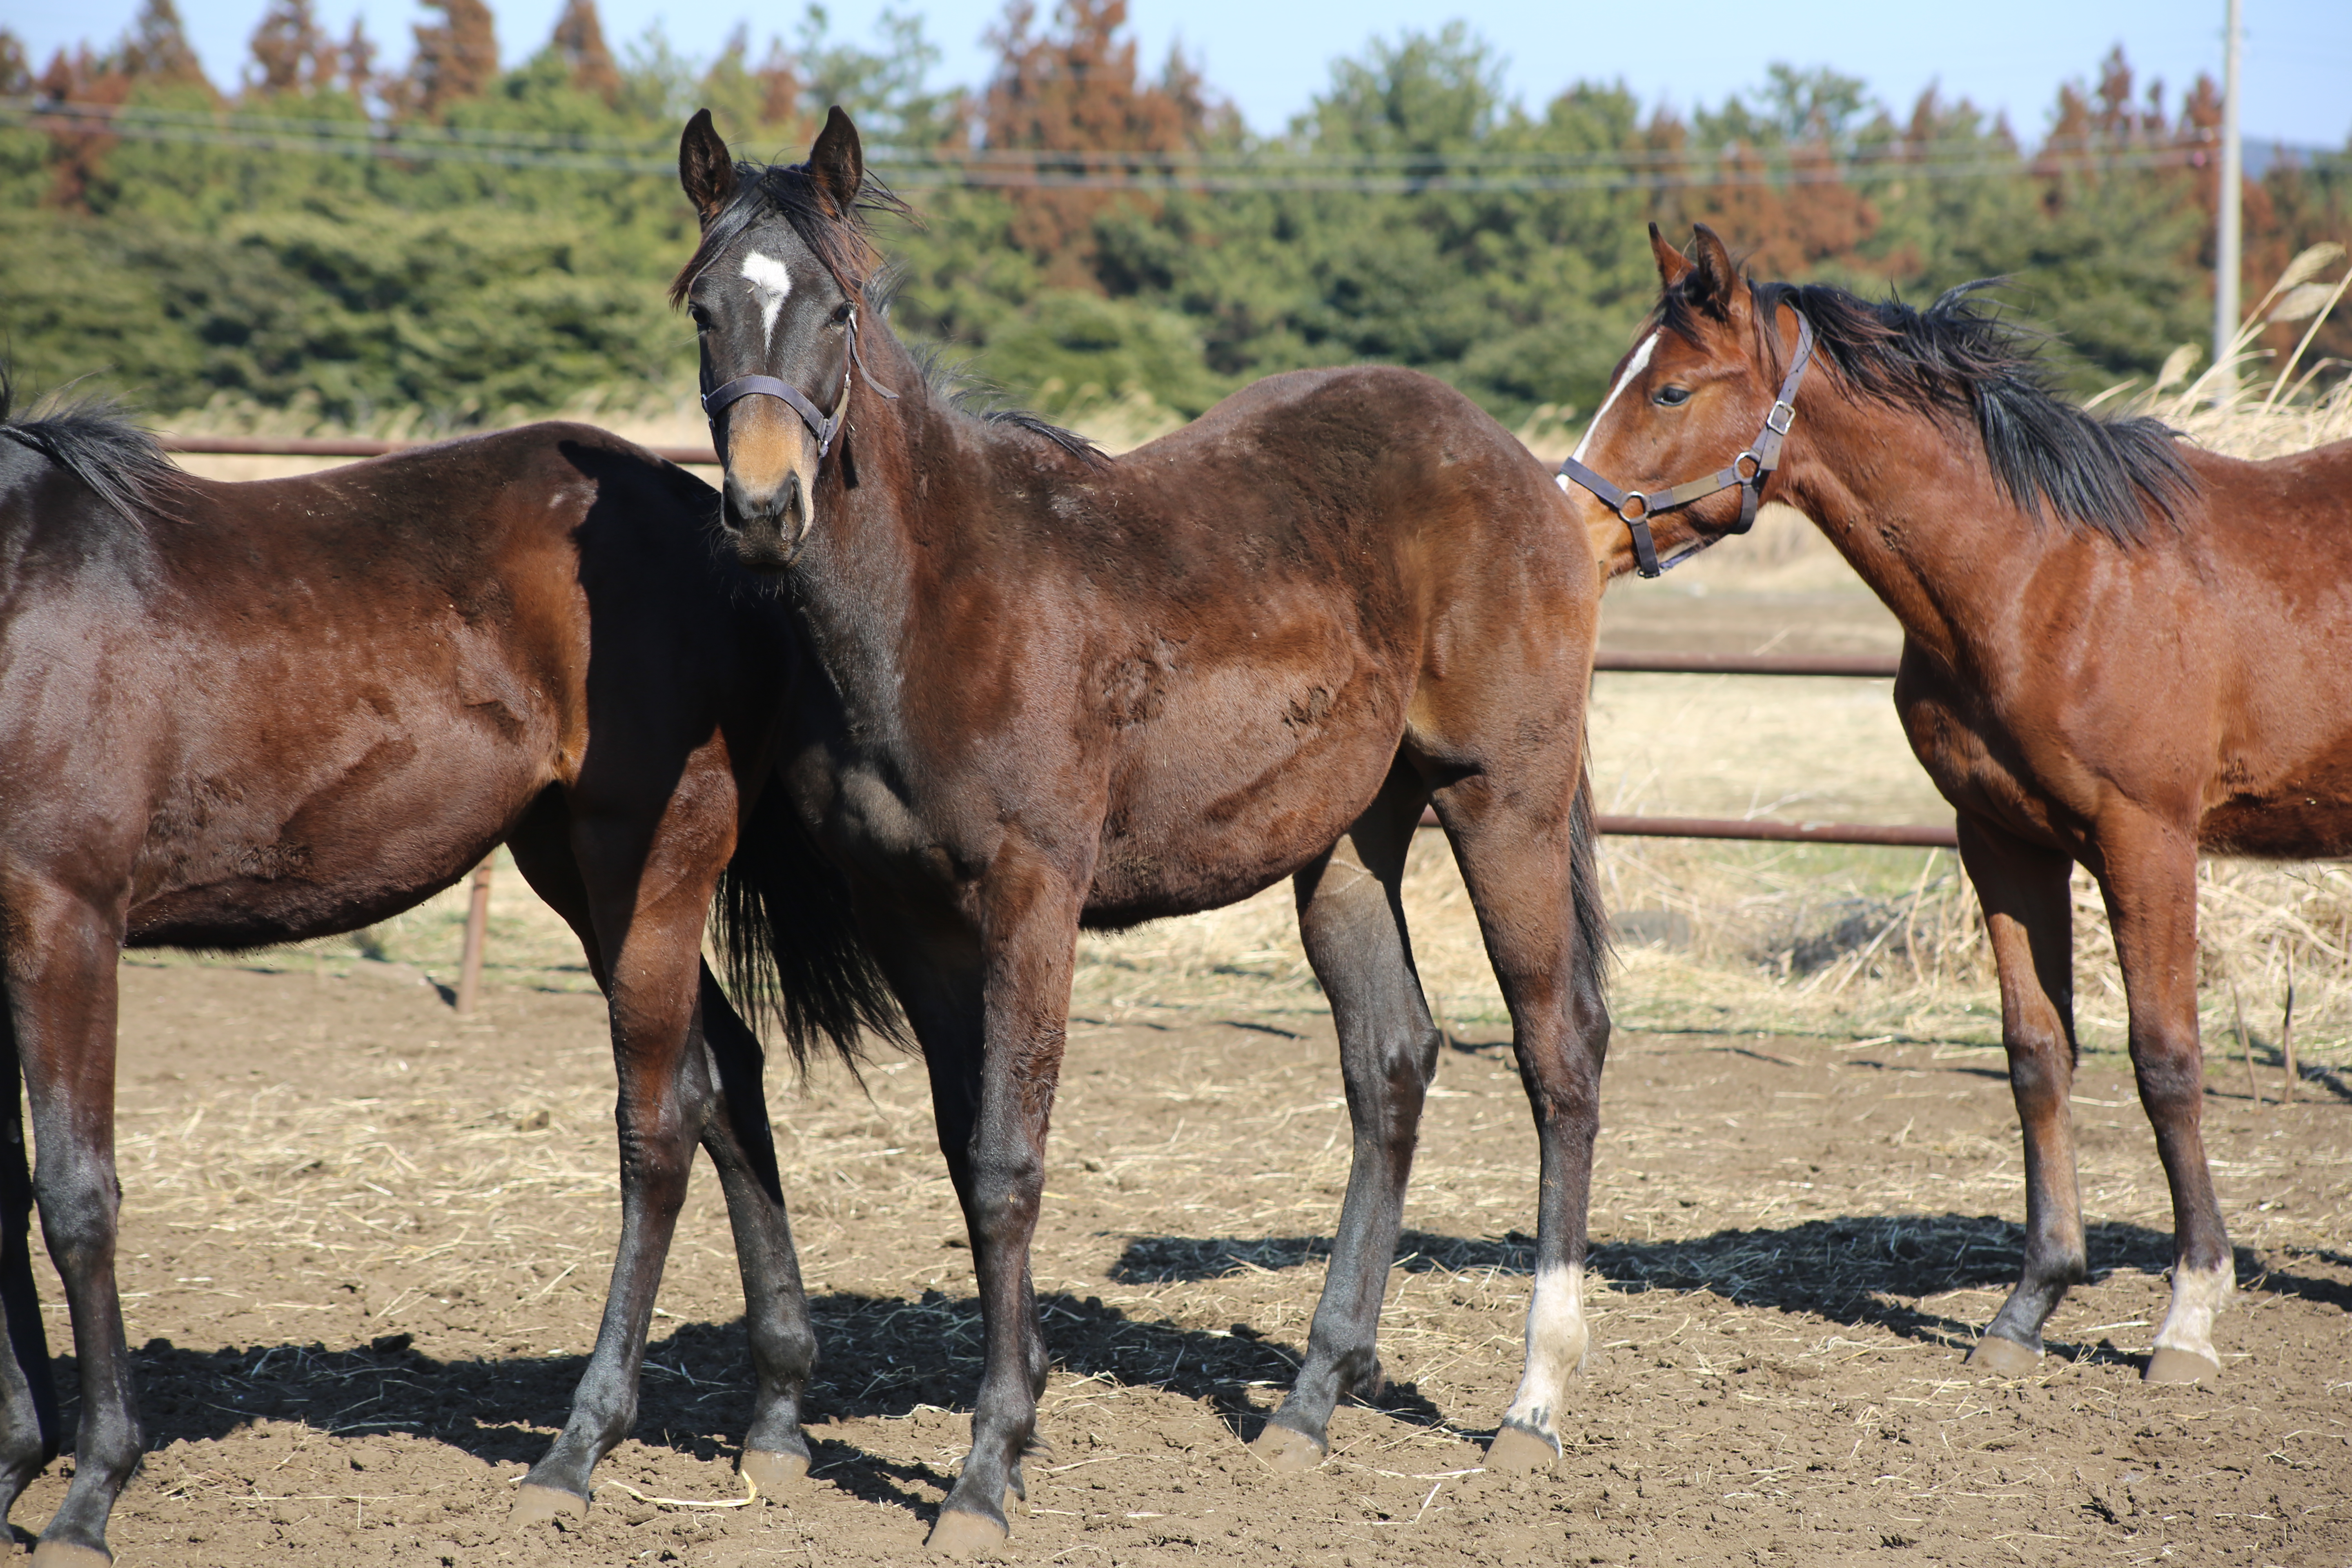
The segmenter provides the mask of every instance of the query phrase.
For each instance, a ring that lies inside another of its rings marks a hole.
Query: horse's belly
[[[551,776],[519,749],[448,742],[420,746],[400,736],[300,782],[271,777],[263,770],[178,780],[153,809],[132,877],[133,899],[125,937],[131,945],[240,948],[307,939],[354,930],[411,907],[457,880],[500,840]]]

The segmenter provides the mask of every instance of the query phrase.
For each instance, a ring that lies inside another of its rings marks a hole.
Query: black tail
[[[1582,770],[1571,810],[1571,840],[1570,889],[1573,912],[1579,936],[1574,983],[1596,999],[1603,994],[1606,968],[1612,951],[1612,934],[1603,902],[1596,857],[1597,830],[1589,766]]]
[[[720,878],[712,931],[727,988],[739,1012],[756,1027],[763,1017],[780,1026],[796,1065],[804,1071],[812,1044],[829,1042],[854,1071],[862,1058],[861,1037],[867,1031],[903,1044],[904,1022],[879,970],[856,933],[847,882],[819,850],[778,789],[771,786],[755,805],[732,858]]]
[[[38,417],[18,421],[13,416],[14,382],[6,365],[0,363],[0,435],[36,450],[81,481],[106,505],[130,521],[156,514],[166,489],[184,477],[151,434],[131,423],[121,405],[99,396],[51,406]]]

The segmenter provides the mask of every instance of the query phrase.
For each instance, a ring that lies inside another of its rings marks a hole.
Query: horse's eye
[[[832,324],[838,325],[846,322],[854,313],[854,307],[849,301],[845,300],[835,308],[831,316]]]
[[[1682,405],[1687,402],[1691,395],[1689,389],[1681,386],[1669,384],[1659,389],[1654,394],[1654,402],[1661,406],[1675,407]]]
[[[689,304],[688,309],[688,315],[698,331],[709,331],[711,328],[711,321],[709,313],[700,304]]]

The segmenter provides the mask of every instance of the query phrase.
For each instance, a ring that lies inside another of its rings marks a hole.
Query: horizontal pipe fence
[[[1601,814],[1596,823],[1603,835],[1956,849],[1956,833],[1951,825],[1873,825]],[[1595,656],[1595,671],[1611,672],[1890,679],[1898,672],[1895,658],[1877,655],[1810,656],[1644,653],[1602,650]],[[299,438],[278,437],[185,437],[163,438],[165,450],[187,455],[358,458],[387,455],[425,443],[411,441]],[[662,459],[683,465],[716,466],[716,453],[709,447],[648,447]],[[1420,826],[1437,826],[1435,812],[1425,809]]]

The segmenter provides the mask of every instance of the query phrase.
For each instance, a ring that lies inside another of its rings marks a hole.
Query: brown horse
[[[807,1464],[797,1413],[814,1353],[761,1092],[761,1049],[698,957],[707,909],[723,885],[720,943],[744,990],[778,998],[794,1047],[886,1021],[888,1000],[848,933],[845,889],[766,781],[783,754],[800,654],[789,616],[716,551],[709,487],[600,430],[551,424],[446,444],[300,479],[223,485],[178,473],[142,432],[100,410],[12,423],[0,377],[0,1034],[8,1099],[0,1121],[0,1295],[11,1352],[0,1361],[0,1509],[56,1454],[58,1418],[27,1249],[32,1200],[69,1301],[82,1394],[75,1477],[36,1554],[44,1565],[104,1563],[106,1518],[142,1449],[113,1270],[119,1197],[111,1133],[118,952],[123,946],[248,947],[355,930],[446,888],[503,839],[533,887],[572,924],[610,1004],[619,1094],[624,1225],[603,1329],[563,1434],[530,1476],[521,1512],[584,1507],[590,1468],[629,1431],[652,1303],[698,1140],[719,1167],[744,1274],[759,1395],[745,1469],[771,1482]],[[29,1178],[16,1089],[21,1068],[38,1156]]]
[[[1906,635],[1895,698],[1916,755],[1957,811],[1962,858],[1982,903],[2000,981],[2004,1038],[2024,1140],[2028,1226],[2021,1279],[1970,1355],[1970,1364],[2013,1374],[2034,1365],[2044,1321],[2086,1266],[2068,1096],[2074,1065],[2069,865],[2083,864],[2101,885],[2126,987],[2130,1054],[2174,1202],[2177,1251],[2171,1300],[2145,1373],[2151,1381],[2193,1380],[2220,1371],[2210,1328],[2233,1287],[2232,1258],[2201,1142],[2194,874],[2200,850],[2284,858],[2352,852],[2352,631],[2339,585],[2352,572],[2352,442],[2261,463],[2232,460],[2182,445],[2153,420],[2100,420],[2053,395],[2028,343],[1955,290],[1924,311],[1817,286],[1744,283],[1717,236],[1701,226],[1689,260],[1652,231],[1663,300],[1577,456],[1602,486],[1652,496],[1733,456],[1763,424],[1804,335],[1815,343],[1811,374],[1791,393],[1780,468],[1759,487],[1810,516],[1901,620]],[[1731,527],[1740,501],[1717,492],[1645,518],[1664,557],[1704,546]],[[1601,502],[1587,503],[1596,548],[1615,573],[1633,564],[1628,526]]]
[[[1440,1045],[1411,960],[1397,892],[1407,847],[1426,800],[1449,833],[1508,1007],[1541,1149],[1538,1258],[1524,1378],[1489,1456],[1497,1466],[1551,1461],[1569,1376],[1587,1347],[1580,1293],[1589,1180],[1607,1021],[1600,988],[1603,940],[1581,746],[1601,579],[1575,515],[1524,447],[1467,400],[1430,378],[1388,367],[1293,374],[1258,383],[1181,431],[1115,460],[1033,419],[969,414],[893,338],[866,290],[875,262],[856,216],[866,184],[856,132],[836,109],[803,167],[736,165],[702,114],[684,132],[680,174],[705,230],[676,288],[699,326],[706,400],[727,469],[725,521],[745,563],[780,572],[840,706],[830,746],[786,773],[805,817],[849,875],[862,925],[927,1054],[940,1141],[972,1241],[986,1343],[971,1449],[930,1539],[954,1552],[1001,1540],[1048,1366],[1028,1274],[1077,933],[1220,906],[1292,876],[1307,952],[1331,1001],[1354,1132],[1353,1168],[1298,1383],[1255,1441],[1281,1467],[1316,1463],[1337,1400],[1380,1385],[1374,1336],[1420,1114]]]

